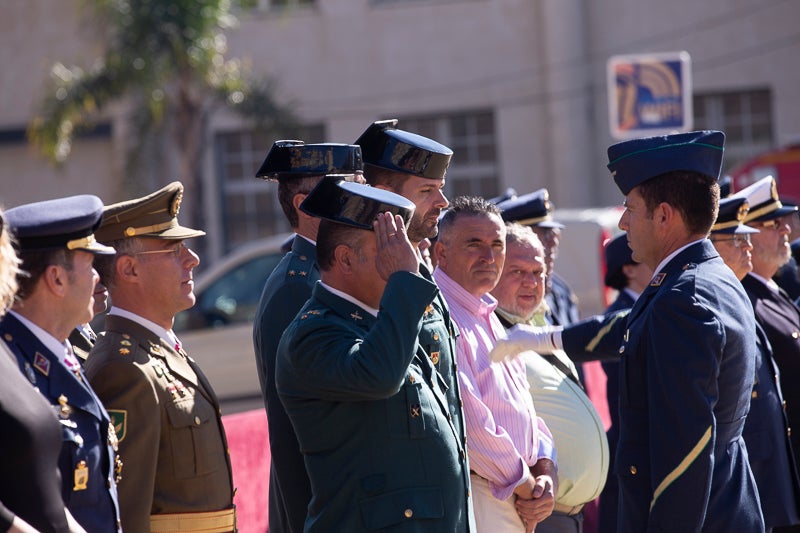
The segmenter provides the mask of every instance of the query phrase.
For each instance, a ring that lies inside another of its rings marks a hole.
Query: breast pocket
[[[389,424],[389,431],[393,436],[401,438],[418,439],[438,434],[440,429],[438,417],[442,415],[428,385],[424,382],[421,374],[412,366],[406,376],[404,384],[399,393],[387,400],[387,420]]]
[[[193,396],[188,396],[169,403],[166,407],[170,427],[168,429],[174,474],[178,478],[184,478],[211,473],[220,468],[220,459],[226,457],[216,417],[214,407],[200,394]]]

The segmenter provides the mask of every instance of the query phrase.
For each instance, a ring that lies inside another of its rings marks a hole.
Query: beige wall
[[[692,55],[694,87],[697,92],[769,87],[774,95],[776,141],[780,144],[800,134],[800,71],[797,60],[800,55],[800,4],[793,0],[671,0],[415,0],[374,2],[369,0],[318,0],[315,6],[281,14],[261,11],[242,15],[240,26],[228,35],[230,55],[245,58],[256,72],[269,73],[279,81],[282,96],[297,103],[299,115],[310,121],[324,123],[331,141],[350,142],[375,118],[493,108],[503,188],[513,186],[523,193],[545,185],[559,207],[617,204],[621,200],[605,169],[605,150],[613,141],[609,135],[605,72],[607,57],[617,54],[687,50]],[[24,126],[41,94],[51,64],[57,60],[86,66],[96,53],[99,29],[76,11],[78,0],[4,0],[0,6],[0,130]],[[0,202],[8,205],[75,192],[95,192],[109,202],[122,199],[127,189],[119,163],[119,140],[76,144],[73,157],[62,170],[54,169],[23,145],[0,146]],[[212,194],[205,195],[210,241],[217,233],[219,208]],[[238,119],[222,113],[211,122],[214,128],[237,127]],[[205,157],[208,190],[215,190],[213,153]]]

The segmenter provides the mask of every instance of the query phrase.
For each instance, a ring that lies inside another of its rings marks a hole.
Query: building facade
[[[291,103],[305,125],[305,141],[353,142],[373,119],[400,118],[400,127],[434,137],[455,150],[447,185],[448,194],[496,195],[511,186],[521,193],[547,186],[557,207],[616,206],[622,201],[605,168],[607,146],[614,142],[609,132],[606,62],[613,55],[687,50],[692,58],[694,128],[717,128],[727,132],[726,168],[764,149],[785,144],[800,134],[800,69],[795,68],[800,51],[800,4],[792,0],[633,1],[622,0],[253,0],[254,7],[238,12],[239,26],[227,34],[229,57],[241,58],[256,72],[276,79],[279,99]],[[151,190],[175,177],[170,166],[152,168],[148,184],[126,180],[124,139],[127,131],[123,104],[109,109],[94,135],[77,140],[65,165],[55,169],[25,142],[24,131],[42,97],[51,66],[57,62],[90,67],[103,44],[77,0],[6,0],[0,7],[0,65],[0,162],[3,187],[0,202],[6,206],[68,194],[93,192],[109,203]],[[212,117],[207,133],[202,179],[203,195],[186,194],[201,199],[205,230],[205,261],[213,261],[243,243],[288,229],[278,206],[275,186],[252,177],[274,139],[260,138],[242,118],[222,110]]]

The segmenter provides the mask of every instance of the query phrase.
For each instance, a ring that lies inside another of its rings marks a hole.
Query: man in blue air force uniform
[[[316,257],[316,242],[319,219],[298,209],[301,203],[325,174],[350,174],[354,180],[363,168],[360,148],[354,145],[336,144],[305,144],[300,141],[276,141],[255,176],[278,182],[278,196],[283,211],[296,234],[291,244],[291,248],[267,279],[254,319],[253,340],[258,375],[268,419],[271,461],[269,487],[269,530],[287,533],[302,531],[311,494],[311,490],[295,433],[279,399],[275,385],[275,362],[278,343],[284,330],[311,295],[313,287],[320,277]]]
[[[424,314],[438,292],[436,285],[419,275],[419,258],[404,232],[415,205],[399,195],[354,183],[325,178],[300,207],[310,214],[324,218],[319,228],[317,254],[322,277],[310,299],[284,333],[278,348],[276,379],[278,392],[297,435],[313,491],[304,530],[312,532],[390,530],[395,531],[469,531],[468,472],[465,450],[451,421],[442,378],[417,340]]]
[[[611,146],[608,151],[612,176],[626,198],[620,228],[626,231],[634,259],[654,268],[655,275],[627,317],[617,314],[590,320],[565,328],[536,329],[518,326],[498,348],[498,356],[525,347],[537,350],[562,348],[577,359],[589,354],[621,355],[620,386],[620,434],[615,466],[620,488],[619,532],[665,531],[756,532],[764,530],[758,495],[742,434],[755,372],[755,321],[742,286],[706,238],[717,214],[719,191],[716,181],[721,167],[724,137],[721,132],[703,131],[627,141]]]
[[[15,356],[21,370],[51,404],[62,428],[63,442],[58,464],[62,482],[63,499],[70,512],[87,531],[113,532],[121,529],[116,481],[121,472],[121,463],[116,455],[117,437],[107,411],[93,391],[67,339],[71,331],[79,324],[89,322],[93,315],[93,292],[99,277],[93,266],[94,254],[114,254],[115,249],[95,242],[94,232],[101,223],[103,204],[99,198],[88,194],[23,205],[6,211],[6,218],[16,235],[21,268],[30,275],[19,275],[18,301],[0,323],[0,333]]]
[[[796,472],[796,467],[788,432],[789,427],[784,407],[779,373],[770,344],[761,326],[757,322],[756,372],[752,386],[750,410],[743,431],[750,463],[758,489],[767,533],[774,530],[781,531],[781,527],[799,523],[800,484]],[[750,207],[746,198],[734,196],[720,201],[719,215],[711,233],[710,238],[721,257],[741,281],[753,268],[751,239],[760,231],[743,224]],[[774,205],[771,209],[777,217],[794,211]]]

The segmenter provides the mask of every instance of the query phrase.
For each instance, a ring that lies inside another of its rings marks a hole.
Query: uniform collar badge
[[[355,320],[361,320],[364,318],[362,317],[361,317],[357,310],[350,314],[350,316]]]
[[[42,354],[40,352],[36,352],[34,358],[33,367],[44,375],[49,376],[50,365],[50,361]]]
[[[650,286],[656,287],[660,286],[663,282],[666,276],[666,273],[662,272],[657,274],[651,279]]]

